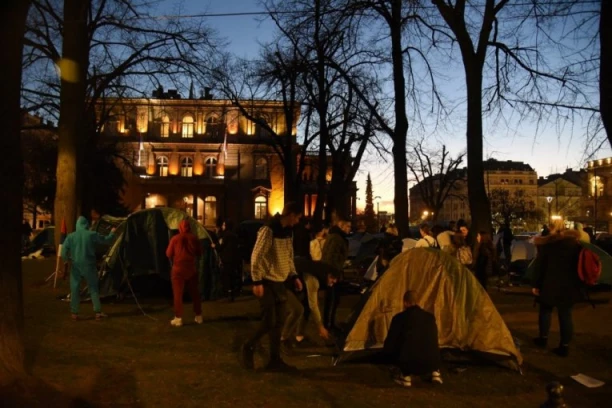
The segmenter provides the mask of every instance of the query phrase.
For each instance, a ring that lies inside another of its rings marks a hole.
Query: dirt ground
[[[131,298],[117,304],[105,303],[103,309],[111,317],[103,322],[94,321],[91,304],[81,304],[84,321],[70,321],[68,304],[55,298],[68,291],[67,282],[62,282],[56,290],[42,282],[54,270],[54,260],[24,260],[24,280],[27,363],[37,383],[35,388],[14,389],[13,394],[21,395],[21,402],[5,400],[3,406],[122,407],[451,407],[537,407],[546,400],[545,385],[554,379],[565,385],[565,398],[571,407],[607,407],[612,396],[612,306],[607,302],[611,293],[598,294],[595,298],[602,302],[594,309],[588,304],[577,305],[574,316],[576,334],[569,358],[563,359],[547,351],[535,349],[530,343],[537,330],[537,314],[531,298],[523,288],[505,294],[494,289],[490,293],[514,336],[522,342],[521,350],[525,361],[522,374],[494,365],[470,365],[464,372],[456,373],[448,363],[442,370],[444,385],[436,386],[416,381],[409,390],[393,384],[387,367],[365,363],[346,363],[332,367],[332,349],[314,346],[286,359],[301,370],[295,374],[277,374],[243,371],[237,363],[237,345],[257,325],[258,305],[252,296],[245,296],[232,303],[217,301],[204,303],[204,325],[192,324],[193,313],[186,304],[185,326],[176,329],[168,325],[173,313],[168,299],[140,299],[145,316]],[[603,387],[590,390],[569,377],[580,372],[606,382]],[[342,300],[340,313],[345,315],[357,297],[349,297]],[[551,336],[551,348],[558,342],[558,326],[554,321]]]

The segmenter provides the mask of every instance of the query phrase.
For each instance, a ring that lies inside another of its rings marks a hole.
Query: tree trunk
[[[602,0],[601,4],[600,23],[600,114],[609,142],[612,145],[612,52],[612,29],[609,24],[612,18],[612,4],[610,1]]]
[[[3,136],[0,140],[0,147],[3,152],[10,152],[4,156],[3,169],[0,173],[0,182],[3,188],[4,196],[2,200],[2,218],[0,242],[0,256],[3,264],[0,270],[0,298],[2,302],[0,317],[0,386],[5,386],[25,375],[23,336],[23,307],[22,278],[20,250],[21,238],[21,225],[23,218],[23,194],[24,174],[20,133],[21,123],[20,100],[21,68],[24,30],[28,9],[30,5],[30,0],[6,0],[3,5],[1,11],[0,35],[2,39],[4,60],[0,67],[0,86],[3,91],[0,113],[0,120],[3,125]]]
[[[401,237],[405,237],[410,236],[409,227],[408,200],[408,184],[406,150],[406,140],[409,125],[406,112],[406,100],[404,70],[402,43],[402,29],[401,20],[402,0],[393,0],[392,7],[392,13],[393,21],[390,25],[392,48],[393,76],[395,99],[395,116],[396,120],[393,138],[393,144],[392,152],[394,161],[395,189],[394,202],[396,223]]]
[[[466,73],[467,97],[467,175],[468,197],[472,221],[471,230],[476,231],[485,231],[490,232],[492,227],[492,216],[489,202],[485,187],[483,156],[482,96],[482,68],[478,67],[478,63],[472,60],[476,58],[464,54],[464,65]]]
[[[58,130],[59,139],[58,144],[58,155],[56,177],[57,183],[54,209],[55,221],[60,225],[64,220],[69,233],[75,228],[77,214],[79,210],[78,206],[80,201],[78,183],[82,177],[82,170],[79,166],[81,154],[81,146],[86,136],[84,117],[85,112],[86,78],[88,63],[88,32],[87,25],[90,0],[64,0],[64,22],[60,101],[60,116]],[[59,244],[61,228],[55,228],[55,242]]]

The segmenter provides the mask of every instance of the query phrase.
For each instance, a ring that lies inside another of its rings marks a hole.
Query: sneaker
[[[411,387],[411,377],[409,376],[398,375],[394,380],[394,382],[404,387]]]
[[[561,345],[558,347],[553,349],[553,352],[556,354],[561,357],[568,357],[569,353],[569,350],[567,345]]]
[[[273,372],[296,372],[298,371],[297,367],[293,366],[290,365],[286,363],[281,359],[277,360],[273,360],[269,361],[267,365],[264,367],[264,371]]]
[[[95,318],[96,321],[99,321],[109,317],[105,314],[101,312],[100,313],[96,313]]]
[[[443,382],[441,377],[441,373],[438,371],[434,371],[431,376],[431,382],[435,384],[443,384]]]
[[[536,344],[534,345],[540,348],[544,348],[547,346],[547,342],[548,338],[544,337],[538,337],[533,339],[533,343]]]
[[[175,317],[174,319],[170,321],[170,324],[175,327],[181,327],[182,325],[182,318]]]
[[[203,323],[203,319],[201,315],[199,316],[195,316],[194,320],[196,324],[201,324]]]
[[[254,370],[254,351],[253,347],[246,345],[248,344],[243,344],[240,349],[239,360],[241,366],[245,369],[250,370]]]

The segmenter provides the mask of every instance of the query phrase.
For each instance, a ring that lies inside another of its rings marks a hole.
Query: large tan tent
[[[522,363],[522,356],[515,346],[511,333],[488,295],[468,269],[463,266],[454,258],[442,251],[429,248],[415,248],[398,255],[385,273],[370,289],[348,319],[346,327],[348,328],[343,350],[347,352],[370,350],[382,348],[392,317],[403,310],[402,297],[406,290],[414,290],[419,306],[435,315],[438,327],[440,347],[479,352],[494,355],[517,370]]]

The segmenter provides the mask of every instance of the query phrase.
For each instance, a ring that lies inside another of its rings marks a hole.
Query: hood
[[[89,228],[89,222],[84,216],[80,216],[77,220],[76,225],[76,230],[88,230]]]
[[[186,233],[190,232],[190,225],[188,221],[189,220],[183,219],[185,220],[180,221],[179,226],[179,232],[182,233]]]
[[[559,233],[553,233],[549,235],[545,236],[536,236],[534,239],[534,245],[541,245],[566,239],[579,241],[580,237],[580,232],[575,230],[564,230]]]

